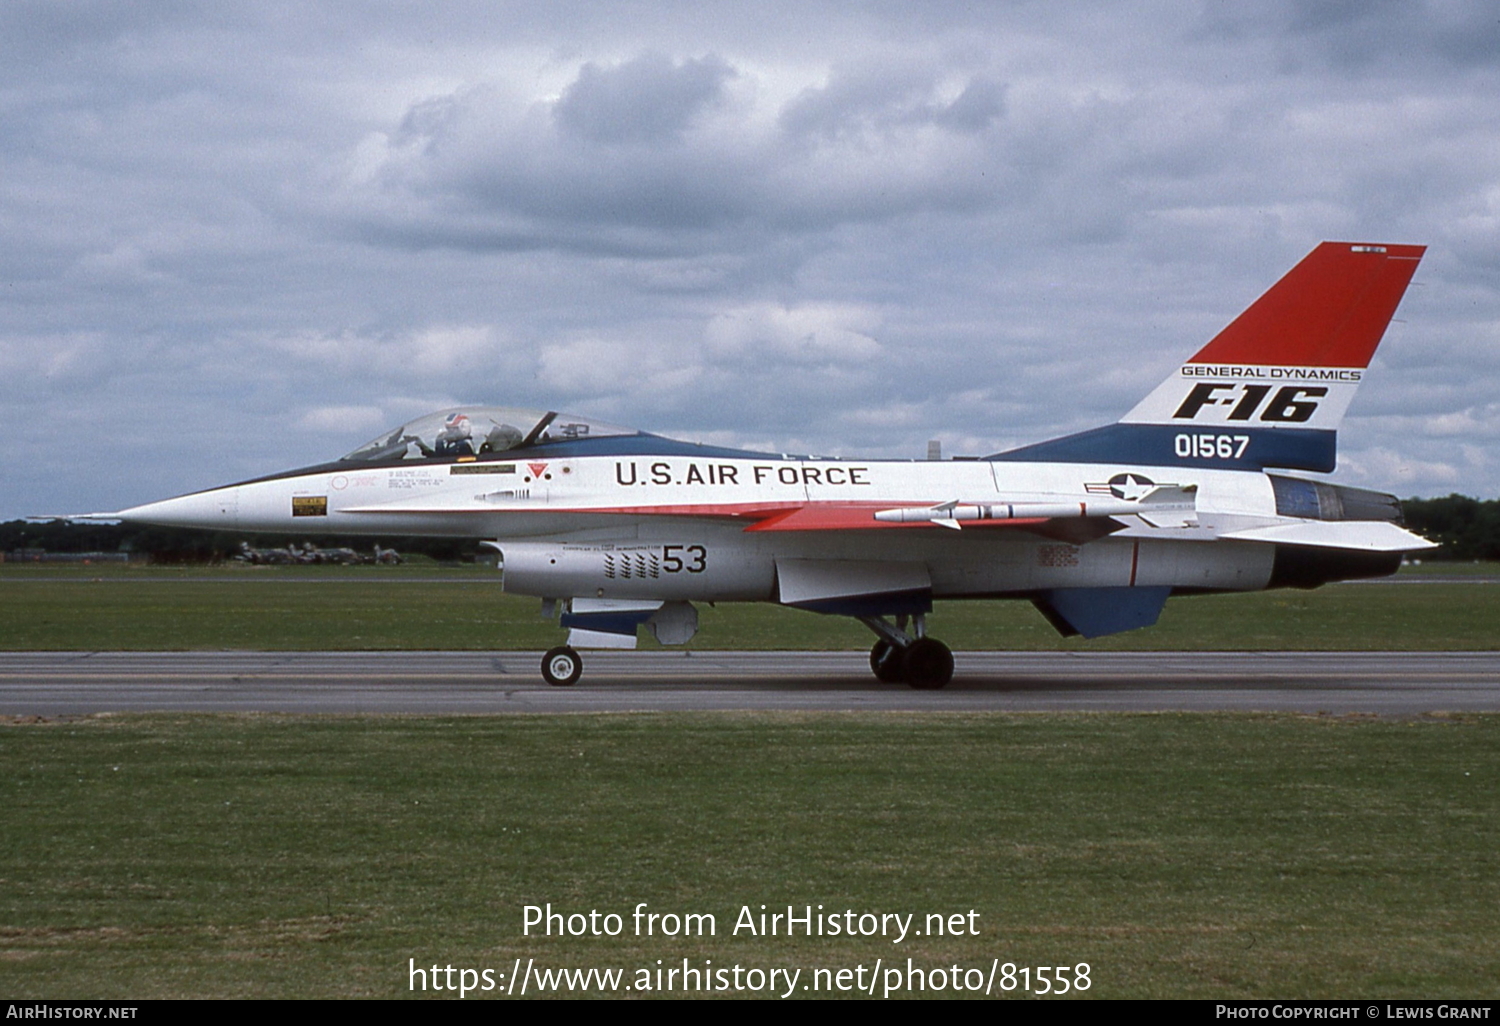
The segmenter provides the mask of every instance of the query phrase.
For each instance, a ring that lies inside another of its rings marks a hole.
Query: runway
[[[0,653],[0,715],[19,717],[150,711],[378,714],[470,714],[770,710],[843,711],[1260,711],[1407,716],[1446,712],[1500,712],[1500,652],[1414,653],[1265,652],[1059,653],[957,652],[957,675],[943,691],[922,691],[874,682],[861,652],[585,652],[585,678],[572,688],[548,687],[539,675],[540,652],[78,652]]]

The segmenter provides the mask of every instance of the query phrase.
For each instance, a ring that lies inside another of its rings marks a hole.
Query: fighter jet
[[[1405,529],[1397,497],[1286,473],[1334,470],[1337,429],[1424,251],[1422,246],[1324,242],[1115,424],[979,458],[959,460],[829,459],[699,445],[556,411],[484,405],[445,410],[403,424],[336,460],[98,516],[138,523],[255,532],[463,537],[496,549],[506,591],[535,596],[569,633],[542,661],[541,672],[552,685],[573,685],[583,670],[580,648],[634,648],[642,624],[664,645],[686,644],[697,631],[696,602],[771,602],[819,614],[855,617],[875,634],[869,665],[877,679],[924,689],[944,687],[954,673],[953,653],[927,631],[934,599],[1010,598],[1030,601],[1059,633],[1092,638],[1154,625],[1169,597],[1317,585],[1395,573],[1404,553],[1433,546]]]

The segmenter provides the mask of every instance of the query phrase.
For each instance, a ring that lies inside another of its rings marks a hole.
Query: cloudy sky
[[[1414,495],[1500,493],[1500,14],[1490,0],[1274,0],[1270,2],[714,3],[153,3],[7,1],[0,9],[0,422],[9,441],[0,464],[0,516],[111,509],[337,456],[405,418],[463,402],[561,409],[688,439],[831,455],[922,456],[931,437],[952,453],[984,453],[1112,421],[1322,239],[1410,242],[1431,247],[1341,434],[1339,480]]]

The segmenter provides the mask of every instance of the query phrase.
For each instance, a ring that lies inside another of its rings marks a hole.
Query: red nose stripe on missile
[[[1422,246],[1325,242],[1317,247],[1192,358],[1189,363],[1365,368],[1368,364],[1426,248]]]
[[[894,528],[930,528],[936,525],[931,521],[891,522],[874,520],[874,513],[891,507],[889,503],[867,505],[847,504],[815,504],[778,514],[747,527],[745,531],[806,531],[829,530],[860,530]],[[1047,522],[1047,517],[978,521],[969,526],[997,527],[1034,525]]]
[[[801,531],[867,529],[879,529],[893,527],[928,526],[899,523],[890,523],[874,520],[874,512],[889,507],[889,503],[876,505],[848,504],[813,504],[777,513],[746,528],[746,532]]]

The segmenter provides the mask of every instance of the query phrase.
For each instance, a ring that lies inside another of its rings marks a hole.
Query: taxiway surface
[[[1444,712],[1500,712],[1500,652],[1422,653],[1316,652],[958,653],[956,679],[940,692],[874,682],[864,652],[586,652],[584,680],[571,688],[548,687],[539,675],[540,652],[508,652],[211,652],[207,653],[101,652],[0,653],[0,716],[50,716],[155,711],[223,712],[463,714],[713,710],[1070,711],[1271,711],[1408,716]]]

